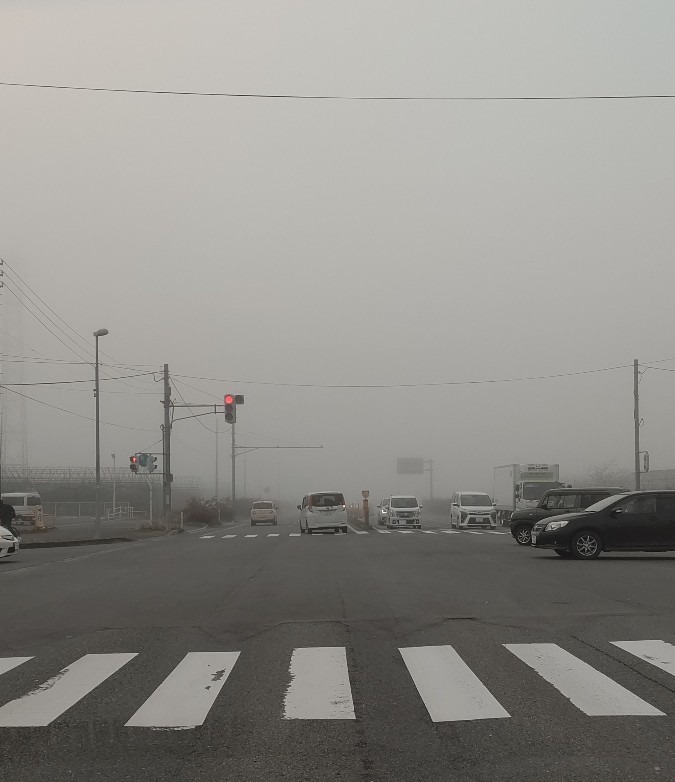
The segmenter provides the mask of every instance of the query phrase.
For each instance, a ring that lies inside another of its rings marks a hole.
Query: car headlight
[[[4,534],[0,536],[2,539],[11,541],[14,540],[14,536],[10,534]]]
[[[562,528],[568,524],[568,520],[561,520],[549,522],[546,526],[544,531],[551,531]]]

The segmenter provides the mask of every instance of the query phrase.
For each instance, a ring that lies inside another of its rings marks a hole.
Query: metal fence
[[[63,502],[43,502],[43,515],[55,518],[62,517],[96,517],[96,504],[94,501],[76,502]],[[134,512],[134,508],[127,502],[118,503],[113,512],[113,507],[111,502],[102,503],[102,517],[115,517],[119,518],[122,515],[131,516]]]

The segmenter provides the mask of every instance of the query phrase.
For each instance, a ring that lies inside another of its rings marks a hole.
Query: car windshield
[[[551,489],[556,488],[556,484],[551,482],[523,482],[523,499],[528,500],[539,500],[543,496],[545,492]]]
[[[261,501],[259,502],[255,502],[252,507],[255,509],[273,509],[275,505],[271,502],[265,501]]]
[[[585,512],[592,512],[602,510],[610,506],[621,499],[625,499],[625,495],[612,495],[601,500],[589,506],[585,510]]]
[[[475,494],[462,494],[460,504],[466,506],[492,506],[492,501],[489,495],[477,493]]]
[[[309,505],[312,507],[333,507],[345,505],[344,495],[340,493],[321,493],[311,495]]]
[[[414,508],[418,507],[418,500],[414,497],[395,497],[391,499],[391,507],[396,508]]]

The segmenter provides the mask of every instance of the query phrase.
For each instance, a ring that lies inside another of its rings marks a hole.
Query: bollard
[[[369,499],[368,501],[369,494],[369,490],[362,490],[363,504],[363,508],[364,526],[366,529],[370,528],[369,519]]]

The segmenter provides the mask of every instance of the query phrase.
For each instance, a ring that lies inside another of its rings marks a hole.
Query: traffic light
[[[130,470],[135,473],[138,473],[139,468],[137,455],[133,455],[129,457],[130,461]]]
[[[230,424],[236,423],[236,403],[237,401],[235,395],[228,394],[224,396],[225,414],[225,421]]]
[[[157,457],[153,455],[149,454],[147,462],[147,468],[150,473],[154,472],[157,468],[156,461],[157,463]]]
[[[140,453],[139,455],[138,453],[138,462],[139,466],[143,467],[147,467],[148,463],[148,458],[149,458],[148,454],[144,453]]]

